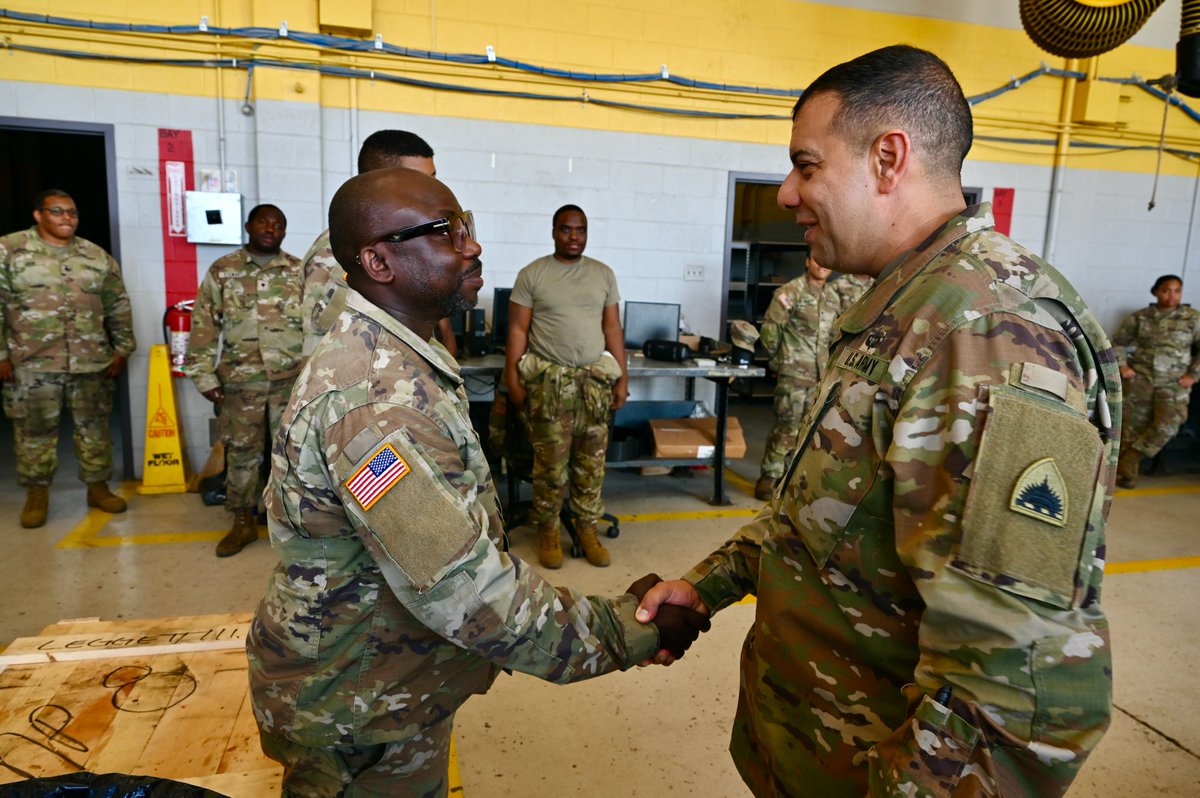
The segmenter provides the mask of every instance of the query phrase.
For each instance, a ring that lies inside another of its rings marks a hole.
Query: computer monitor
[[[494,288],[494,295],[492,311],[492,335],[495,346],[499,348],[505,347],[507,342],[509,302],[513,288],[498,288]]]
[[[624,312],[624,336],[627,349],[640,351],[646,340],[678,340],[680,313],[680,304],[668,303],[626,301]]]

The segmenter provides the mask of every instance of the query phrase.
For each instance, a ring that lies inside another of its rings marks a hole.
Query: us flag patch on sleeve
[[[346,480],[345,484],[350,493],[360,504],[364,510],[368,509],[410,471],[409,467],[391,444],[384,444],[356,473]]]

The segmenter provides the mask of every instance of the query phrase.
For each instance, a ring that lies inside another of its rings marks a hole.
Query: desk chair
[[[489,437],[490,454],[494,462],[504,464],[507,500],[504,504],[506,524],[510,528],[527,523],[532,501],[519,501],[520,482],[532,483],[533,452],[525,428],[516,411],[508,402],[506,392],[498,391],[493,406],[492,419],[488,429],[493,433],[502,428],[504,437],[503,445],[499,445]],[[575,526],[577,514],[569,508],[569,497],[564,499],[559,516],[562,526],[571,540],[569,550],[572,558],[579,558],[584,555]],[[617,538],[620,533],[619,520],[611,513],[604,513],[598,521],[597,528],[609,538]],[[601,523],[608,524],[607,530],[600,527]]]

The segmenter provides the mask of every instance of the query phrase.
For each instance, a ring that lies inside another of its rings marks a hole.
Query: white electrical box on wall
[[[242,196],[237,193],[187,191],[185,202],[186,207],[187,241],[200,244],[242,245]]]

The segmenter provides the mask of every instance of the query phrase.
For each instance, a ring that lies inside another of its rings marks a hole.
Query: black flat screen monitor
[[[626,348],[635,351],[640,351],[646,340],[678,340],[680,313],[680,304],[666,303],[627,301],[625,305],[625,313],[623,326]]]
[[[500,348],[505,347],[507,342],[509,304],[512,288],[498,288],[494,288],[494,295],[492,311],[492,332],[494,344]]]

